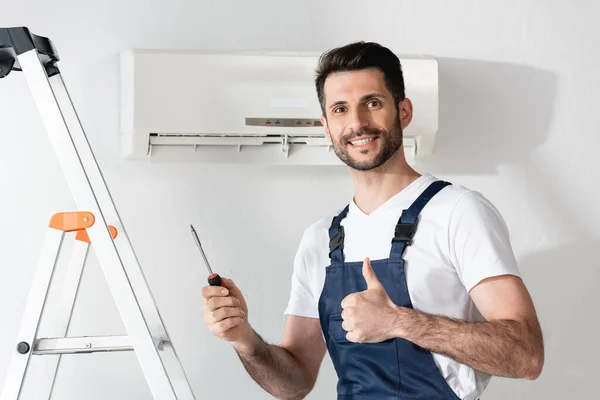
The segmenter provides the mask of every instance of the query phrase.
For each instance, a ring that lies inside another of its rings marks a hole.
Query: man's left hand
[[[404,313],[403,307],[396,305],[390,298],[371,267],[370,261],[367,257],[363,263],[363,275],[367,283],[367,290],[351,294],[344,298],[341,304],[342,308],[342,327],[348,332],[346,338],[350,341],[360,343],[374,343],[383,341],[394,337]]]

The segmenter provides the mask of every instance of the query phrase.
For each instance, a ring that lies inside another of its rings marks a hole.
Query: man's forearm
[[[464,322],[440,316],[431,315],[408,309],[402,309],[398,322],[400,336],[432,352],[442,354],[454,359],[475,369],[491,375],[515,378],[536,379],[541,372],[543,361],[543,343],[542,334],[537,323],[511,320],[501,320],[477,323]]]
[[[256,332],[253,332],[253,336],[249,344],[242,346],[233,345],[246,370],[255,381],[269,393],[279,399],[303,399],[312,387],[308,377],[305,374],[304,369],[291,353],[284,348],[266,343]]]

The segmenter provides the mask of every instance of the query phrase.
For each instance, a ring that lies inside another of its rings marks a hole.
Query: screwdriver
[[[222,282],[221,278],[217,273],[213,273],[209,263],[203,250],[195,230],[193,226],[190,224],[192,234],[197,245],[199,249],[209,272],[208,282],[210,286],[222,286]]]

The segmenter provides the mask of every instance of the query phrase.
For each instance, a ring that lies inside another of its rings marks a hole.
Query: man
[[[224,279],[223,287],[204,287],[204,320],[214,334],[231,343],[253,380],[278,399],[302,399],[313,389],[326,349],[338,374],[338,399],[478,399],[492,375],[535,380],[541,373],[544,357],[542,334],[529,293],[520,278],[505,222],[491,203],[479,193],[417,172],[405,162],[401,134],[411,121],[413,111],[411,102],[405,95],[401,63],[393,53],[378,44],[358,42],[322,54],[315,80],[324,129],[338,157],[348,165],[355,191],[349,205],[306,228],[295,259],[285,330],[280,346],[268,344],[250,327],[245,299],[232,280]]]

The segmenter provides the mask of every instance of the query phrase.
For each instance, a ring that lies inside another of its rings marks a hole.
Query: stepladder
[[[133,351],[144,375],[152,397],[156,400],[189,400],[195,397],[178,355],[170,338],[121,219],[60,72],[58,52],[50,39],[33,33],[26,27],[0,28],[0,82],[15,71],[23,74],[77,208],[55,213],[45,223],[48,231],[40,255],[16,339],[12,346],[11,360],[0,393],[0,400],[15,400],[21,397],[33,356],[53,357],[52,363],[44,365],[47,379],[35,383],[37,399],[48,399],[52,398],[61,357],[103,352]],[[126,335],[69,337],[68,332],[74,304],[79,290],[82,272],[91,249],[95,254],[126,330]],[[63,249],[65,238],[73,239],[70,258],[62,286],[60,305],[48,313],[48,293],[53,282],[57,263]],[[42,315],[50,322],[49,336],[40,338],[38,334]]]

